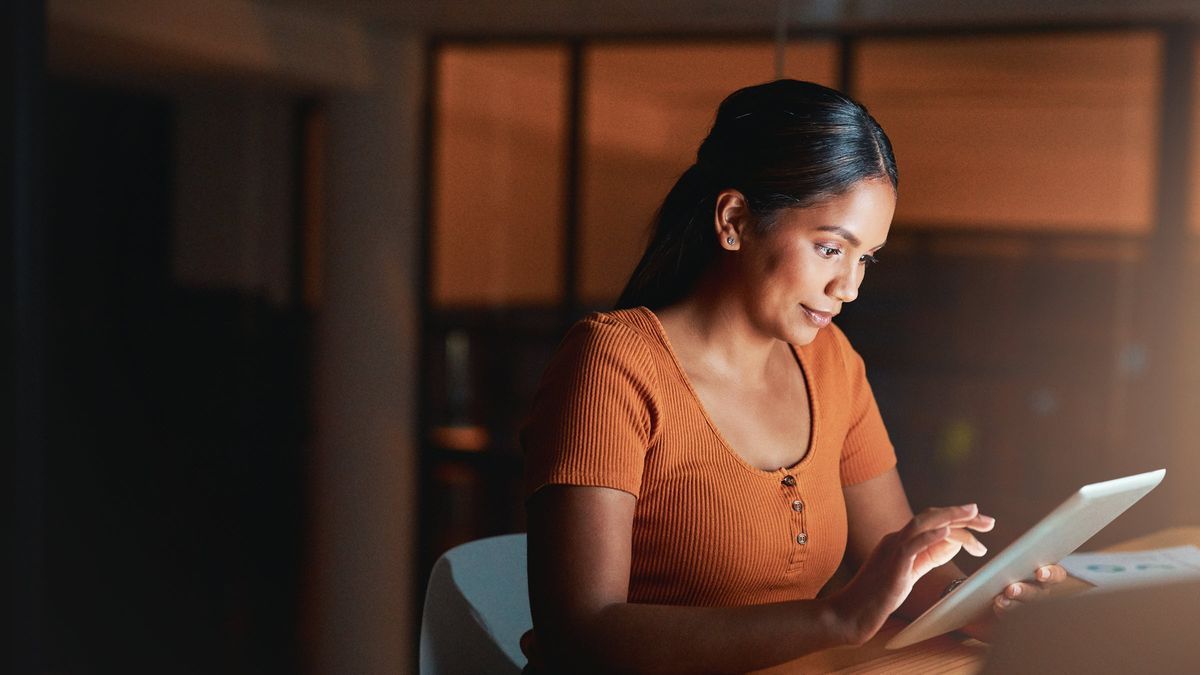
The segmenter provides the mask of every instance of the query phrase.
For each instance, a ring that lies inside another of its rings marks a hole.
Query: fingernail
[[[1020,585],[1015,584],[1010,587],[1010,595],[1014,597],[1018,596],[1021,592]]]
[[[1047,580],[1050,576],[1050,571],[1046,568],[1040,568],[1038,571],[1037,576],[1039,580]]]
[[[1011,602],[1007,597],[1002,597],[998,599],[998,604],[1002,607],[1010,607]]]

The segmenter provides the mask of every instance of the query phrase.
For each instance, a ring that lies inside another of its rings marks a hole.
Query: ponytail
[[[673,304],[686,296],[702,272],[716,255],[717,251],[711,232],[715,198],[711,180],[701,166],[694,164],[681,175],[667,195],[652,221],[652,239],[622,292],[616,306],[620,309],[641,306],[657,309]]]
[[[863,179],[887,179],[895,189],[899,179],[890,141],[866,108],[841,93],[817,84],[792,80],[779,80],[738,90],[721,102],[712,128],[697,152],[697,161],[683,173],[667,195],[652,221],[650,242],[616,303],[616,310],[645,305],[654,311],[684,300],[721,251],[714,226],[716,196],[722,189],[740,190],[754,219],[754,227],[768,229],[782,209],[808,207],[845,193]]]

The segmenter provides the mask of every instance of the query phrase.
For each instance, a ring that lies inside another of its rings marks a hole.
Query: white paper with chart
[[[1200,549],[1194,546],[1178,547],[1126,552],[1077,553],[1067,556],[1060,563],[1071,575],[1088,582],[1103,590],[1110,590],[1140,586],[1200,580]]]

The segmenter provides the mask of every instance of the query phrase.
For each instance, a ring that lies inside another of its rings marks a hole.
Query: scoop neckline
[[[658,316],[649,307],[641,306],[637,308],[648,316],[679,375],[706,423],[727,453],[733,457],[743,468],[761,477],[777,479],[779,475],[801,471],[810,464],[817,448],[816,440],[818,432],[819,406],[813,381],[810,376],[810,368],[799,349],[793,343],[787,343],[800,370],[806,389],[810,419],[810,432],[805,454],[794,465],[772,469],[763,469],[753,465],[730,444],[709,414],[681,363]]]

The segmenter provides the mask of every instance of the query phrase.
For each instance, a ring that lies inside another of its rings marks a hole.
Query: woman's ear
[[[736,190],[729,189],[721,191],[717,196],[714,212],[714,225],[719,244],[724,250],[733,251],[739,250],[742,242],[742,236],[748,229],[750,214],[744,195]]]

